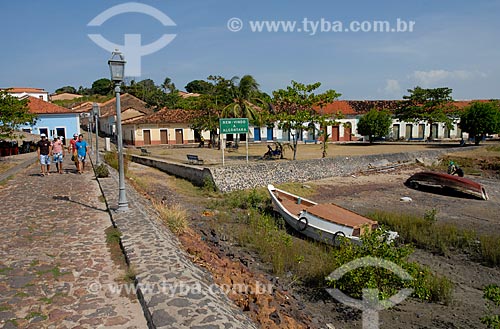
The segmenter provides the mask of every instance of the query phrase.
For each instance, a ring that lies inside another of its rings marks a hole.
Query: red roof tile
[[[152,124],[175,123],[190,123],[193,119],[202,115],[203,111],[194,110],[172,109],[163,108],[163,109],[159,111],[152,114],[136,118],[129,119],[124,121],[123,124]]]
[[[8,88],[2,89],[7,91],[10,93],[49,93],[42,88],[38,88],[20,87],[10,87],[12,88]]]
[[[63,107],[42,100],[35,97],[29,96],[28,99],[29,101],[28,106],[30,113],[39,114],[56,114],[71,113],[75,113],[73,111]]]

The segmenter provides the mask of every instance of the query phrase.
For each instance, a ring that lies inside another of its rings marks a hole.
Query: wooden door
[[[183,144],[183,130],[181,129],[175,129],[175,134],[176,144]]]
[[[150,130],[145,130],[143,131],[144,145],[151,145],[151,134]]]
[[[160,143],[163,144],[168,144],[168,130],[164,129],[165,130],[160,130]]]
[[[339,126],[332,126],[331,140],[334,141],[339,141]]]
[[[405,134],[405,138],[408,140],[409,140],[413,137],[412,135],[413,125],[411,124],[406,124]]]

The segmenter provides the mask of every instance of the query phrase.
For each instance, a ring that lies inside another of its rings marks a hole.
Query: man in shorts
[[[52,145],[53,162],[56,164],[57,171],[61,174],[63,173],[62,170],[63,158],[65,154],[64,153],[64,148],[62,142],[58,137],[59,136],[55,136]]]
[[[75,133],[73,136],[73,139],[70,140],[70,144],[68,147],[69,151],[72,155],[72,160],[75,164],[75,166],[77,169],[78,171],[78,162],[77,149],[75,144],[78,140],[78,134]]]
[[[78,171],[81,175],[83,173],[85,169],[85,165],[86,157],[88,151],[88,147],[87,142],[83,140],[83,136],[84,135],[80,134],[76,143],[75,144],[77,150],[78,162],[79,162],[78,167]]]
[[[37,144],[37,152],[39,159],[41,167],[41,176],[49,175],[50,165],[50,157],[52,153],[52,146],[50,142],[44,133],[40,134],[41,139]]]

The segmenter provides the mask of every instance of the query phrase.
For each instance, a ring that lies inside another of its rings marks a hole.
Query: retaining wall
[[[241,165],[233,165],[205,168],[175,163],[170,163],[166,161],[138,156],[133,156],[132,160],[145,165],[157,168],[167,173],[190,180],[194,185],[203,186],[206,179],[211,179],[220,191],[224,192],[268,186],[266,184],[279,184],[289,182],[303,182],[337,176],[344,176],[383,165],[411,163],[415,163],[417,159],[426,159],[431,162],[437,160],[442,154],[458,151],[463,151],[463,148],[449,148],[415,152],[370,155],[362,156],[342,157],[308,160],[284,161],[263,160],[256,163]]]

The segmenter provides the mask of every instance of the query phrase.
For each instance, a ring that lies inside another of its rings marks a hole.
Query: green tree
[[[386,136],[389,132],[392,122],[392,118],[389,112],[385,110],[372,109],[366,114],[362,116],[359,120],[357,129],[359,134],[366,136],[369,136],[370,143],[373,143],[374,139]]]
[[[431,128],[429,132],[429,140],[431,140],[433,134],[432,129],[433,123],[443,122],[450,130],[452,127],[454,116],[456,114],[456,108],[453,104],[452,93],[452,89],[446,87],[430,89],[425,89],[418,86],[413,89],[408,89],[409,95],[402,97],[406,101],[401,102],[401,106],[396,110],[395,115],[401,121],[412,122],[425,122],[429,124]]]
[[[466,107],[460,118],[460,122],[459,125],[462,130],[469,133],[470,137],[474,137],[477,146],[486,134],[500,133],[500,108],[498,102],[490,102],[473,102],[470,106]]]
[[[246,75],[241,78],[235,76],[230,81],[229,89],[233,101],[224,108],[222,113],[223,117],[231,117],[236,118],[240,117],[247,118],[254,121],[258,114],[256,110],[258,108],[257,103],[261,103],[257,98],[259,89],[259,85],[253,77],[249,75]]]
[[[15,129],[22,125],[28,124],[33,125],[36,123],[36,115],[29,112],[28,104],[29,100],[25,99],[21,100],[9,94],[8,95],[8,90],[0,90],[0,138],[8,138],[12,137]]]
[[[110,80],[106,78],[102,78],[93,82],[91,88],[92,94],[107,95],[112,91],[113,87],[111,80]]]
[[[307,128],[308,124],[317,121],[320,115],[314,109],[325,104],[326,101],[332,101],[341,95],[333,90],[328,90],[321,94],[317,95],[313,92],[321,86],[320,82],[308,85],[301,83],[292,80],[291,85],[284,89],[280,89],[273,92],[273,103],[275,107],[276,118],[278,121],[278,127],[291,133],[292,139],[291,147],[293,151],[293,160],[295,160],[297,152],[299,136],[301,136],[303,130]]]
[[[185,86],[185,90],[189,93],[192,93],[207,94],[211,93],[213,88],[213,84],[203,80],[194,80],[190,82]]]
[[[58,94],[65,93],[69,93],[76,94],[77,92],[76,88],[75,88],[71,86],[66,86],[59,88],[55,90],[55,93]]]

